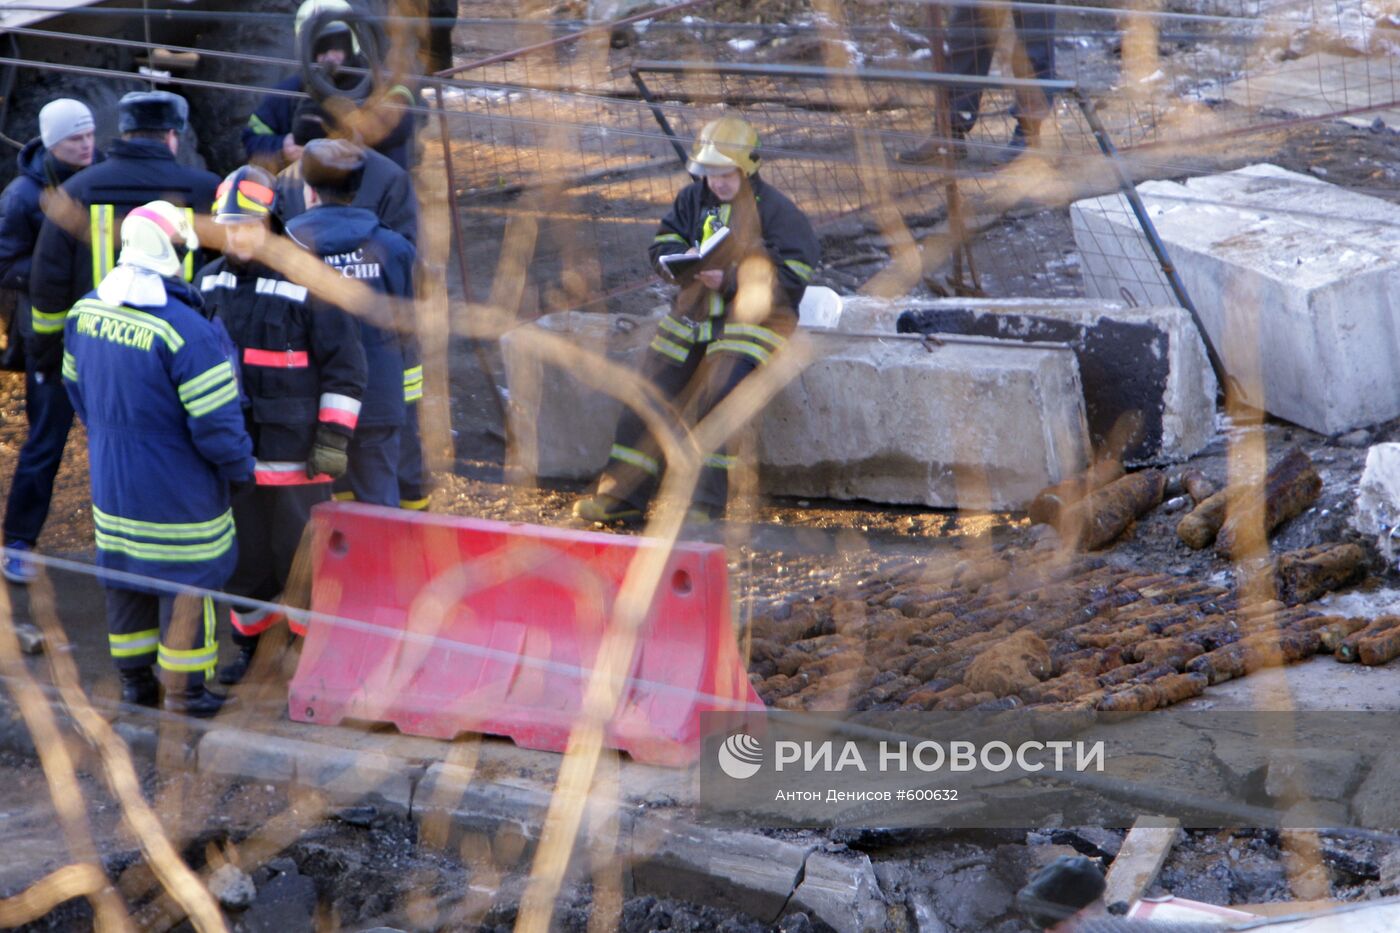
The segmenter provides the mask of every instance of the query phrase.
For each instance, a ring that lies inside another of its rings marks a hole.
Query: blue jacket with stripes
[[[198,311],[200,296],[181,280],[163,279],[165,304],[139,307],[103,302],[95,290],[77,302],[65,322],[62,379],[77,411],[87,428],[93,509],[98,562],[102,567],[201,587],[220,588],[232,572],[237,555],[228,484],[253,480],[252,442],[244,426],[236,371],[229,359],[221,330]],[[118,581],[114,586],[141,590],[138,585]]]

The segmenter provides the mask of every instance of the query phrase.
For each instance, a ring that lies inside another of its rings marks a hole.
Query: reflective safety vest
[[[92,267],[92,288],[96,287],[114,267],[119,254],[120,240],[120,220],[117,216],[116,206],[112,204],[94,204],[89,207],[90,236]],[[185,281],[193,281],[195,266],[195,251],[187,251],[183,263],[183,277]],[[187,206],[184,211],[192,226],[196,212]]]

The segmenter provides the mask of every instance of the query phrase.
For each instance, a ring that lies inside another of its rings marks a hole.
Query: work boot
[[[149,707],[157,707],[159,699],[159,684],[149,666],[140,668],[120,669],[121,689],[121,702],[128,704]]]
[[[223,707],[232,703],[233,698],[211,692],[201,683],[200,685],[182,690],[167,691],[164,701],[164,708],[167,711],[202,719],[214,717]]]
[[[1013,156],[1018,155],[1025,150],[1039,146],[1040,138],[1040,120],[1018,119],[1015,129],[1007,144],[1008,149],[1013,150]]]
[[[251,665],[255,650],[255,646],[242,646],[234,660],[218,671],[217,679],[219,683],[225,685],[234,685],[240,683],[247,673]]]
[[[697,503],[690,506],[686,514],[686,525],[710,525],[722,517],[722,511],[707,505]]]
[[[628,503],[608,495],[597,494],[576,501],[573,508],[573,515],[581,520],[598,524],[630,524],[639,523],[644,517],[643,512]]]
[[[955,161],[964,159],[967,153],[962,134],[954,130],[952,140],[930,137],[916,147],[896,153],[895,160],[904,164],[920,165],[935,164],[949,158]]]

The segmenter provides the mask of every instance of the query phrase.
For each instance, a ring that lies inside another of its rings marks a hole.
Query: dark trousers
[[[990,68],[997,39],[997,31],[992,11],[972,7],[960,6],[953,9],[948,26],[949,32],[947,70],[954,75],[986,76]],[[1017,38],[1017,48],[1013,58],[1013,72],[1018,78],[1051,80],[1055,77],[1053,32],[1055,21],[1055,12],[1014,10],[1013,17]],[[952,128],[956,135],[967,135],[978,120],[982,89],[975,87],[959,87],[951,90]],[[1038,122],[1048,116],[1051,92],[1029,89],[1018,93],[1012,113]]]
[[[402,430],[399,426],[361,426],[354,431],[348,450],[348,470],[345,476],[337,480],[334,489],[352,493],[355,501],[392,507],[397,507],[399,502],[398,470]]]
[[[74,416],[74,410],[58,372],[39,372],[27,367],[25,406],[28,434],[19,455],[14,477],[10,489],[3,525],[4,541],[21,541],[32,546],[37,541],[49,511],[55,481]]]
[[[419,423],[419,403],[406,403],[404,424],[400,436],[397,475],[399,506],[409,509],[425,509],[431,490],[431,482],[424,458]]]
[[[218,660],[214,605],[211,598],[191,595],[154,594],[119,588],[105,589],[110,651],[119,670],[147,668],[155,662],[167,689],[176,690],[200,687]]]
[[[669,416],[679,415],[687,428],[701,421],[749,375],[777,351],[795,327],[796,317],[790,312],[775,313],[763,326],[735,324],[719,317],[695,324],[673,312],[664,319],[644,358],[641,372],[673,406]],[[658,444],[632,409],[624,406],[615,434],[609,461],[598,483],[598,492],[645,511],[656,490],[665,464]],[[705,456],[692,501],[721,513],[727,505],[729,475],[736,461],[727,446]]]
[[[255,486],[242,490],[234,497],[232,505],[238,542],[238,563],[225,588],[228,593],[264,602],[282,599],[297,608],[307,608],[305,594],[285,592],[313,505],[330,500],[331,488],[329,483],[289,486]],[[235,599],[231,605],[233,641],[241,647],[255,647],[260,633],[283,618],[282,614],[239,604]]]

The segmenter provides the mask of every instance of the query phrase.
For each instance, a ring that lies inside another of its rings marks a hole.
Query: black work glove
[[[318,426],[312,448],[307,461],[307,477],[312,478],[323,473],[336,479],[346,473],[348,466],[348,458],[347,453],[349,438],[323,424]]]

